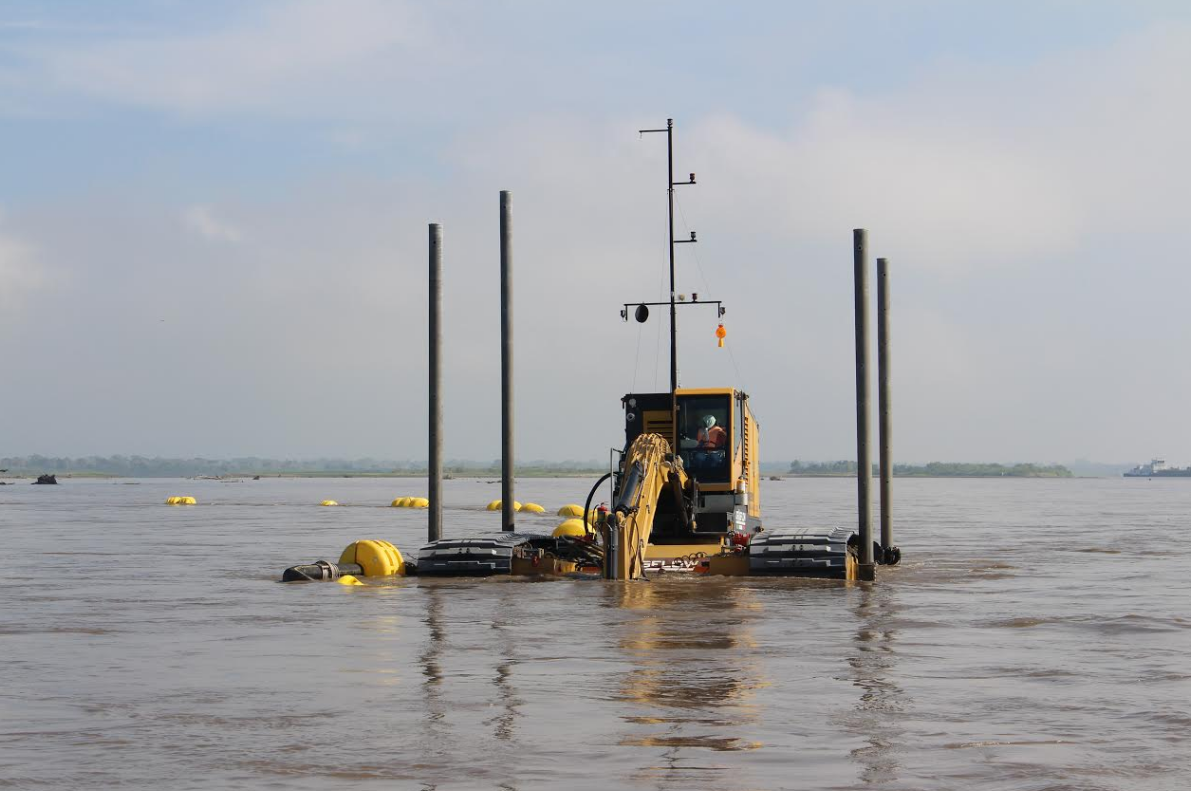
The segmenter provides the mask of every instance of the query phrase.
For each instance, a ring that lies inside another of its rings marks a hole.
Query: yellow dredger
[[[856,578],[858,539],[854,531],[845,528],[768,530],[762,526],[758,456],[759,427],[749,407],[749,395],[729,387],[628,394],[622,400],[625,412],[625,449],[614,473],[613,502],[609,512],[591,512],[589,496],[582,524],[595,525],[575,535],[537,535],[520,532],[499,532],[439,539],[419,549],[415,573],[425,576],[466,576],[587,573],[608,579],[631,580],[657,573],[684,572],[700,574],[809,576],[848,579]]]
[[[623,397],[625,440],[618,464],[592,488],[579,523],[546,535],[512,530],[437,539],[421,547],[414,562],[405,561],[388,542],[358,542],[347,549],[337,565],[326,562],[286,569],[284,580],[339,579],[342,574],[372,576],[415,573],[422,576],[552,575],[574,574],[630,581],[654,573],[681,572],[721,575],[775,575],[857,579],[861,541],[856,531],[844,528],[766,529],[762,524],[758,446],[760,430],[745,393],[733,388],[678,388],[676,317],[677,307],[715,307],[720,322],[714,333],[722,348],[726,334],[722,321],[725,311],[721,302],[675,296],[674,244],[698,241],[693,231],[688,239],[673,239],[673,189],[696,182],[693,172],[685,182],[673,182],[672,122],[664,129],[640,131],[667,133],[670,240],[670,301],[625,303],[620,317],[647,322],[651,305],[670,308],[670,390],[659,393],[630,393]],[[593,512],[590,504],[599,486],[613,477],[612,509]],[[897,563],[901,553],[894,547],[873,546],[876,563]]]
[[[613,477],[613,500],[609,511],[594,511],[590,505],[595,491],[609,476],[600,479],[589,496],[577,529],[547,533],[497,531],[443,538],[422,546],[415,561],[404,561],[395,547],[383,541],[360,541],[348,547],[337,564],[325,562],[288,569],[284,580],[335,580],[342,575],[373,576],[416,574],[423,576],[572,575],[630,580],[661,573],[801,576],[856,579],[859,536],[846,528],[766,529],[762,523],[758,453],[759,427],[750,408],[748,395],[732,388],[707,388],[624,395],[625,445]],[[877,547],[874,556],[894,563],[897,559]]]

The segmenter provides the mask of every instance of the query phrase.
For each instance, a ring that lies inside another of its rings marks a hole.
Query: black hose
[[[598,488],[614,473],[610,472],[600,477],[590,491],[585,503],[583,517],[585,532],[588,532],[590,524],[588,517],[590,509],[590,505]]]
[[[613,475],[613,472],[609,472],[600,477],[593,486],[589,493],[585,502],[583,517],[585,536],[590,529],[590,524],[588,517],[591,503],[599,487],[609,478]],[[602,564],[605,578],[607,577],[610,563],[612,562],[610,553],[611,545],[609,540],[604,547],[604,558],[602,558]]]

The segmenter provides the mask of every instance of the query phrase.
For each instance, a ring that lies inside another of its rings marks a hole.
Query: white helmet
[[[716,420],[714,416],[710,415],[706,415],[703,419],[703,424],[705,428],[709,429],[716,424]]]

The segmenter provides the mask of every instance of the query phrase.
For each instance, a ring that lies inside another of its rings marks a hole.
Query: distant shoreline
[[[1085,476],[1063,475],[992,474],[955,474],[899,473],[895,472],[893,477],[898,479],[915,478],[938,479],[1000,479],[1004,478],[1023,479],[1048,479],[1065,480],[1081,478],[1085,479],[1094,478],[1111,478],[1117,476]],[[792,478],[849,478],[854,479],[858,476],[854,473],[787,473],[780,476],[770,476],[768,477]]]
[[[353,478],[376,479],[390,478],[394,479],[425,478],[429,472],[369,472],[312,471],[306,472],[231,473],[220,475],[132,475],[90,472],[60,472],[54,473],[58,479],[147,479],[175,479],[220,481],[266,479],[311,478]],[[516,472],[516,478],[585,478],[605,474],[607,469],[599,470],[555,472],[542,471]],[[445,474],[445,479],[461,479],[500,480],[500,472],[462,472]],[[0,481],[36,480],[38,473],[0,474]]]
[[[75,472],[55,473],[58,479],[105,480],[134,479],[146,480],[169,479],[227,481],[251,481],[255,479],[309,479],[350,478],[373,479],[404,479],[427,478],[428,472],[334,472],[243,473],[214,476],[200,475],[128,475],[90,472]],[[904,474],[894,473],[896,479],[942,479],[989,480],[1001,479],[1068,480],[1115,479],[1122,476],[1108,475],[1067,476],[1055,475],[1028,475],[930,474],[918,473]],[[605,474],[607,469],[583,471],[551,472],[547,471],[517,472],[515,477],[523,479],[573,479],[588,478]],[[763,482],[777,482],[788,479],[856,479],[856,473],[785,473],[762,475]],[[486,480],[493,483],[500,482],[500,473],[465,472],[445,474],[446,480]],[[35,481],[37,474],[0,474],[0,481]]]
[[[222,459],[127,456],[93,457],[53,457],[36,455],[0,459],[0,479],[33,478],[42,474],[54,474],[64,479],[153,478],[233,480],[260,478],[424,478],[429,474],[424,461],[363,458],[274,459],[258,457],[242,457]],[[1011,463],[930,462],[925,464],[893,464],[895,478],[1029,478],[1118,477],[1112,468],[1080,470],[1078,474],[1061,464]],[[811,462],[796,460],[792,462],[762,462],[760,472],[763,479],[805,478],[856,478],[857,462],[846,460]],[[605,463],[591,459],[556,462],[540,460],[521,461],[515,465],[515,475],[521,478],[595,478],[609,471]],[[453,459],[445,462],[443,472],[447,478],[500,480],[500,461]],[[878,475],[877,465],[873,465],[873,477]]]

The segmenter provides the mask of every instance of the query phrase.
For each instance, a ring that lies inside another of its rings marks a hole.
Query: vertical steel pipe
[[[872,531],[871,496],[871,467],[869,405],[869,353],[870,349],[868,331],[869,291],[867,269],[867,232],[863,229],[854,229],[854,260],[856,372],[858,515],[859,519],[860,549],[859,577],[863,580],[871,580],[875,577]]]
[[[675,264],[674,215],[673,150],[673,119],[667,119],[668,198],[669,266],[670,304],[670,382],[672,397],[674,401],[678,383],[676,325],[676,293]],[[673,437],[677,443],[677,428],[675,424]],[[674,418],[676,421],[676,405]]]
[[[442,516],[442,433],[441,378],[441,303],[442,226],[435,223],[429,225],[429,428],[428,541],[435,541],[441,538]]]
[[[890,375],[890,312],[888,262],[886,258],[877,258],[877,305],[878,387],[880,496],[880,543],[884,552],[888,553],[893,544],[891,480],[893,474]]]
[[[500,264],[501,286],[501,359],[502,447],[502,531],[514,531],[514,451],[513,370],[512,243],[512,200],[510,191],[500,191]]]

